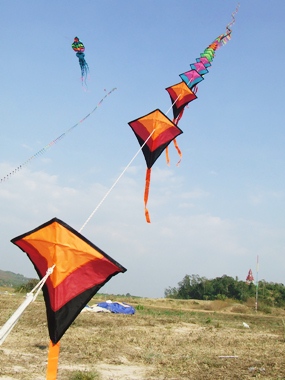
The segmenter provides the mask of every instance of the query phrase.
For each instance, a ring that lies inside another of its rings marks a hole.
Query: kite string
[[[90,220],[91,220],[95,213],[99,208],[116,185],[129,167],[137,156],[141,151],[151,137],[155,131],[155,129],[153,129],[153,130],[148,137],[144,142],[140,148],[133,157],[116,180],[96,207],[90,215],[86,221],[82,226],[79,231],[80,232],[81,232]]]
[[[94,215],[95,213],[110,193],[119,181],[125,172],[129,167],[136,157],[140,152],[143,148],[154,132],[155,128],[148,137],[134,156],[114,183],[102,199],[97,206],[90,215],[86,221],[80,229],[79,232],[81,232]],[[168,114],[173,107],[173,106],[178,100],[181,94],[179,94],[166,113],[166,115]],[[234,18],[234,14],[237,13],[239,5],[238,6],[236,10],[232,15],[233,19]],[[198,89],[196,85],[195,87],[194,94],[196,94]]]
[[[45,275],[38,283],[33,289],[30,293],[32,293],[36,291],[35,295],[33,297],[33,301],[35,300],[38,295],[40,291],[44,285],[48,277],[52,274],[54,269],[56,265],[54,264],[52,267],[48,268]]]
[[[181,95],[180,93],[175,100],[171,105],[171,107],[167,110],[166,115],[168,114],[175,104],[179,99]]]
[[[18,321],[20,317],[31,302],[33,302],[36,298],[40,290],[41,290],[47,279],[53,271],[55,265],[51,266],[53,267],[48,268],[45,275],[38,283],[33,289],[31,292],[27,293],[26,297],[24,301],[18,308],[14,313],[2,327],[1,326],[0,333],[0,345],[3,343]],[[36,291],[35,295],[33,293]]]
[[[155,129],[153,129],[153,130],[148,137],[144,142],[140,148],[128,164],[124,169],[120,175],[99,203],[90,215],[86,221],[82,226],[79,231],[80,232],[81,232],[92,218],[98,209],[102,204],[113,189],[119,181],[131,164],[137,156],[141,151],[151,137],[155,131]],[[167,110],[166,115],[169,113],[173,106],[178,100],[180,96],[179,94],[178,96],[169,109]]]
[[[94,113],[97,108],[101,105],[105,98],[113,92],[117,88],[114,88],[106,94],[100,101],[93,110],[82,119],[73,126],[71,127],[54,140],[53,140],[47,145],[39,151],[32,156],[22,164],[18,166],[18,167],[8,174],[2,178],[0,179],[0,183],[5,181],[9,179],[11,176],[15,174],[34,159],[43,154],[50,148],[63,138],[76,127],[80,124],[84,122],[92,113]]]

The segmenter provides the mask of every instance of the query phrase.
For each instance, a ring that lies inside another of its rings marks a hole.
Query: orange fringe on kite
[[[150,223],[150,218],[149,213],[147,208],[147,204],[149,195],[150,182],[151,172],[151,168],[147,168],[146,173],[145,188],[144,197],[145,211],[145,215],[147,223]]]
[[[46,380],[56,380],[57,376],[58,362],[59,352],[60,346],[60,342],[57,342],[55,345],[51,340],[49,346],[48,358],[47,369],[47,373]]]
[[[175,138],[173,141],[173,142],[178,154],[180,158],[176,165],[176,166],[180,166],[179,165],[182,159],[182,153],[180,149],[176,140]],[[165,148],[166,156],[166,161],[168,166],[170,166],[170,162],[168,146]],[[177,125],[183,114],[184,110],[184,108],[180,113],[176,119],[173,119],[173,123],[175,123]]]
[[[168,147],[168,145],[165,149],[166,157],[166,161],[168,166],[170,166],[169,152]]]
[[[180,158],[181,159],[177,162],[176,166],[177,165],[178,167],[182,159],[182,153],[178,146],[176,139],[174,139],[173,142],[176,149]]]

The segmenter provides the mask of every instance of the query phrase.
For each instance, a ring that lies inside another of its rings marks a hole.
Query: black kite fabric
[[[55,265],[54,269],[43,286],[43,290],[46,307],[48,326],[51,341],[56,344],[60,339],[81,311],[102,286],[118,273],[127,271],[126,269],[114,260],[99,248],[88,240],[78,232],[64,222],[56,218],[54,218],[31,231],[30,231],[11,240],[12,243],[16,245],[29,256],[40,278],[44,277],[48,269]]]

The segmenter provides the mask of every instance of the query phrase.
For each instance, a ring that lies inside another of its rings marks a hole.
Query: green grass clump
[[[73,372],[70,378],[70,380],[99,380],[101,379],[101,375],[97,372],[95,374],[95,372],[77,371],[75,372]]]

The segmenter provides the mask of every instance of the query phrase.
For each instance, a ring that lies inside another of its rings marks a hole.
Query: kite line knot
[[[55,265],[55,263],[52,267],[48,268],[45,275],[38,283],[33,289],[30,293],[26,294],[28,295],[26,296],[33,295],[34,292],[36,292],[34,296],[33,297],[33,302],[36,299],[40,291],[44,285],[47,279],[53,272]]]

